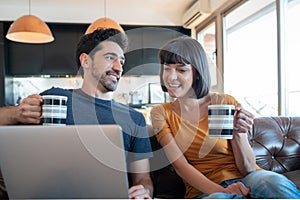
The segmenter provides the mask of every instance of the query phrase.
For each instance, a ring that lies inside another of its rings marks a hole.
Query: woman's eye
[[[188,70],[181,69],[177,71],[181,72],[179,73],[184,73]]]

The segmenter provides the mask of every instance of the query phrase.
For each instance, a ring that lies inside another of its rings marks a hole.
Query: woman
[[[255,156],[248,142],[248,138],[247,134],[253,124],[254,116],[243,108],[232,96],[223,94],[209,94],[210,84],[209,68],[205,52],[200,44],[195,40],[189,37],[180,37],[169,42],[160,50],[159,55],[161,66],[160,76],[162,89],[175,99],[175,101],[167,103],[154,107],[151,112],[152,125],[159,143],[162,145],[166,154],[179,176],[184,180],[186,187],[186,198],[264,198],[299,198],[300,194],[295,185],[282,175],[272,172],[260,169],[256,164]],[[235,112],[233,140],[219,139],[210,139],[208,136],[208,105],[212,104],[230,104],[235,105]]]

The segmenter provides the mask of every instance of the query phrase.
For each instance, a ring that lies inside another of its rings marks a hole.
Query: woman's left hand
[[[142,185],[136,185],[132,187],[131,187],[128,192],[129,194],[129,198],[132,199],[151,199],[150,193],[149,189],[147,189]]]
[[[247,133],[250,129],[251,131],[254,121],[254,115],[248,111],[244,109],[241,105],[242,104],[238,104],[235,108],[236,112],[235,110],[234,130],[235,131],[239,133]]]

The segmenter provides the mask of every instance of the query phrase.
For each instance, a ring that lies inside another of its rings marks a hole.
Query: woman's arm
[[[203,193],[207,194],[211,194],[216,192],[233,193],[246,196],[249,192],[249,189],[247,188],[241,183],[234,184],[227,188],[223,188],[223,187],[213,182],[206,177],[194,167],[188,163],[186,159],[177,145],[171,133],[169,133],[162,137],[159,142],[162,146],[168,158],[171,162],[178,175],[192,186],[197,189]]]
[[[142,159],[144,160],[140,160],[130,163],[130,165],[129,165],[131,173],[131,177],[133,185],[129,190],[129,198],[138,199],[151,199],[153,195],[153,184],[150,175],[150,168],[149,159]]]
[[[256,168],[256,159],[248,140],[248,131],[252,129],[254,116],[249,112],[242,108],[240,104],[239,103],[236,107],[236,111],[235,122],[234,126],[235,128],[233,132],[233,138],[231,142],[232,147],[237,167],[241,173],[241,174],[246,175],[250,172],[255,170]]]
[[[250,192],[248,188],[247,188],[240,182],[233,184],[225,188],[213,182],[203,175],[203,174],[190,164],[188,162],[180,149],[177,144],[171,132],[165,134],[166,130],[170,131],[168,123],[166,121],[167,117],[166,112],[163,106],[155,106],[151,111],[151,117],[152,121],[153,129],[155,133],[159,134],[164,133],[160,138],[159,136],[159,142],[163,148],[164,151],[167,157],[179,176],[192,186],[203,193],[207,194],[211,194],[217,192],[222,192],[230,194],[237,194],[247,196]]]

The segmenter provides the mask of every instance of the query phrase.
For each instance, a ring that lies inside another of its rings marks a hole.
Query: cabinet
[[[48,75],[57,76],[73,75],[77,75],[78,70],[75,57],[75,51],[77,43],[79,39],[84,33],[88,25],[72,24],[48,24],[55,38],[54,42],[49,43],[45,44],[28,44],[15,42],[7,40],[5,43],[7,51],[7,60],[6,64],[7,70],[7,75],[16,76]]]
[[[126,62],[125,62],[123,75],[126,76],[154,75],[158,75],[160,65],[158,55],[159,49],[167,42],[171,39],[184,35],[190,35],[191,33],[189,29],[185,29],[181,27],[142,27],[126,26],[127,30],[126,32],[128,36],[129,40],[129,46],[128,50],[125,54]]]
[[[48,25],[51,30],[55,38],[54,42],[43,44],[28,44],[15,42],[5,39],[4,43],[7,59],[5,59],[6,75],[13,76],[34,76],[47,75],[56,76],[77,75],[78,68],[77,67],[75,55],[76,46],[81,36],[83,35],[89,24],[63,24],[49,23]],[[128,35],[129,43],[128,51],[125,54],[126,61],[124,67],[124,71],[123,75],[128,76],[151,75],[158,75],[159,69],[158,51],[168,40],[181,35],[190,35],[190,30],[179,27],[149,27],[141,26],[121,25]],[[6,31],[3,35],[5,35],[11,23],[5,23]]]
[[[42,69],[44,61],[44,45],[37,44],[35,45],[18,43],[16,42],[8,42],[7,47],[8,53],[7,62],[7,66],[6,64],[7,69],[6,71],[7,75],[37,75],[42,74]]]
[[[77,44],[80,38],[84,33],[88,25],[67,25],[61,24],[59,25],[50,25],[50,29],[54,32],[56,37],[55,42],[45,45],[44,67],[42,69],[42,74],[59,75],[77,75],[78,67],[77,68],[76,57],[75,52]]]

